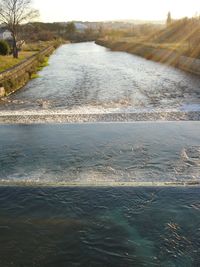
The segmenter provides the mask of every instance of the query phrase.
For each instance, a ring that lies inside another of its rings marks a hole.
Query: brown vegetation
[[[132,30],[126,31],[127,30],[119,31],[105,31],[102,37],[106,40],[110,42],[119,42],[124,43],[125,46],[130,46],[134,47],[139,46],[143,46],[153,48],[165,49],[176,52],[182,55],[195,58],[200,58],[200,17],[194,18],[185,18],[178,20],[171,20],[171,23],[168,22],[164,28],[159,25],[153,25],[149,24],[139,25],[135,25]]]

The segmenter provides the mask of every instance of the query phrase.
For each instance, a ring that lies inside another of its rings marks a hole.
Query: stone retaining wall
[[[5,71],[1,72],[0,73],[0,97],[2,97],[10,94],[14,92],[22,87],[31,79],[31,75],[36,72],[37,68],[44,60],[45,56],[49,56],[54,50],[54,46],[50,46],[37,53],[21,62],[13,67]]]

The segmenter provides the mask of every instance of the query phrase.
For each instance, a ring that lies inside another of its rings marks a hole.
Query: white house
[[[4,28],[0,28],[0,40],[11,40],[12,39],[12,35],[10,31]]]
[[[89,28],[84,24],[79,22],[75,22],[74,24],[77,31],[79,32],[83,32],[87,29]]]

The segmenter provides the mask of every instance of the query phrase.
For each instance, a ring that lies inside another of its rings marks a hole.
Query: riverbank
[[[193,58],[189,57],[183,55],[182,51],[169,49],[165,48],[161,48],[150,45],[143,43],[132,42],[116,40],[115,41],[109,40],[101,39],[96,41],[96,44],[106,47],[112,50],[113,51],[121,51],[126,52],[140,56],[145,58],[149,60],[151,60],[169,65],[194,74],[200,75],[200,59]]]
[[[10,56],[4,56],[2,61],[0,65],[0,70],[4,70],[0,72],[0,98],[9,95],[23,87],[28,81],[34,77],[38,70],[47,65],[47,59],[60,44],[60,42],[51,42],[45,44],[39,45],[41,44],[36,44],[33,46],[28,46],[27,50],[20,53],[18,59],[14,59]]]
[[[2,56],[0,56],[0,73],[9,69],[17,65],[26,59],[30,57],[36,53],[36,51],[22,51],[21,53],[20,51],[19,58],[15,59],[12,55]]]

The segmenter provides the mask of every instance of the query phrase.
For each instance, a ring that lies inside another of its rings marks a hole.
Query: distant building
[[[77,32],[84,32],[87,28],[88,30],[88,26],[85,25],[85,24],[77,22],[74,22],[75,27]]]
[[[172,22],[171,12],[168,12],[167,17],[166,25],[169,26],[173,23]]]
[[[5,28],[1,27],[3,28],[0,28],[0,40],[11,40],[12,39],[12,35],[10,31]]]

